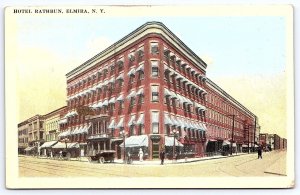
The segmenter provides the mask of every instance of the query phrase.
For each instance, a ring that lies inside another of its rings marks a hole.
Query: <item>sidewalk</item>
[[[216,159],[227,158],[244,155],[246,155],[249,153],[238,153],[236,154],[225,156],[220,155],[207,157],[191,158],[183,159],[179,159],[175,161],[166,159],[165,158],[164,165],[189,163],[201,161],[211,160]],[[146,160],[141,162],[137,160],[134,160],[132,164],[129,165],[160,165],[160,159],[156,159],[158,160]],[[87,157],[83,157],[79,158],[71,158],[70,161],[87,162],[89,162]],[[118,159],[113,161],[115,162],[113,163],[112,164],[124,164],[123,161],[123,159]],[[39,156],[41,157],[34,157],[37,158],[41,159],[58,160],[56,159],[50,159],[44,156]],[[19,156],[27,157],[31,157],[33,156],[20,155]],[[110,164],[112,163],[104,163],[106,164]]]
[[[164,165],[177,164],[190,163],[194,162],[210,160],[217,159],[233,157],[237,156],[246,155],[249,153],[237,153],[239,154],[234,154],[231,156],[232,155],[224,156],[219,155],[217,156],[205,157],[181,159],[175,161],[171,160],[169,160],[165,159],[164,164]],[[156,159],[158,160],[149,160],[143,161],[141,162],[137,160],[135,162],[134,160],[132,164],[129,165],[160,165],[160,159]],[[124,164],[122,159],[119,159],[114,161],[115,164]]]

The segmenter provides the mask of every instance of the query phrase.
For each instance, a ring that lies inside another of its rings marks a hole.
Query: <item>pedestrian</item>
[[[163,148],[160,153],[161,165],[163,165],[164,164],[165,152]]]
[[[143,157],[144,153],[143,152],[141,147],[139,150],[139,155],[138,153],[140,162],[144,161],[143,160]]]
[[[258,147],[258,159],[261,158],[262,160],[262,148],[260,147]]]

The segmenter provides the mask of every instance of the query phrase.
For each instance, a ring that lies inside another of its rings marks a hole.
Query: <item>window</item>
[[[115,66],[113,64],[110,68],[111,74],[114,73]]]
[[[159,86],[151,86],[152,96],[152,100],[151,98],[152,102],[159,102]]]
[[[143,58],[144,54],[144,47],[140,47],[137,52],[138,59],[141,60]]]
[[[130,107],[134,106],[135,102],[135,97],[131,97],[130,102]]]
[[[118,68],[120,72],[121,69],[122,71],[124,66],[123,65],[123,61],[121,60],[119,61],[118,61],[117,65],[118,63]]]
[[[152,54],[158,54],[159,53],[158,44],[159,43],[150,43],[151,53]]]
[[[134,127],[136,126],[132,125],[130,127],[130,136],[134,135],[135,134],[134,131]]]
[[[138,135],[142,135],[145,134],[144,129],[144,125],[142,124],[141,123],[138,127]]]
[[[138,78],[139,80],[143,80],[144,78],[144,72],[143,71],[139,71],[139,77]]]
[[[129,83],[132,84],[134,81],[134,76],[130,75],[129,79]]]
[[[158,61],[151,61],[152,73],[152,77],[158,77],[159,76]]]
[[[129,62],[133,62],[135,59],[134,52],[130,53],[128,56]]]
[[[138,104],[140,104],[144,103],[144,95],[140,95],[139,98]]]
[[[159,112],[157,111],[152,111],[151,115],[152,125],[152,133],[154,134],[158,134],[159,132]]]
[[[120,109],[124,109],[124,102],[123,101],[119,101],[120,105],[119,107]]]
[[[167,135],[171,134],[170,133],[170,125],[166,124],[165,127],[165,132],[163,132]]]

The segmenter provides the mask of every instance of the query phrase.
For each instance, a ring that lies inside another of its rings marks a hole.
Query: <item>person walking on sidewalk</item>
[[[261,158],[262,160],[262,149],[260,145],[258,148],[258,159]]]
[[[161,165],[163,165],[164,164],[165,152],[163,148],[160,153]]]
[[[144,154],[141,147],[139,150],[139,155],[138,153],[140,162],[143,162],[143,156]]]

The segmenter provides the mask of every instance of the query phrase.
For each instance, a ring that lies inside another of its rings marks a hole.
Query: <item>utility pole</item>
[[[255,116],[254,130],[254,136],[253,141],[254,139],[253,144],[253,152],[255,148],[255,143],[256,133],[256,129],[257,117]]]
[[[232,123],[232,133],[231,146],[231,156],[233,153],[233,145],[234,131],[234,125],[235,115],[232,115],[233,118]]]

